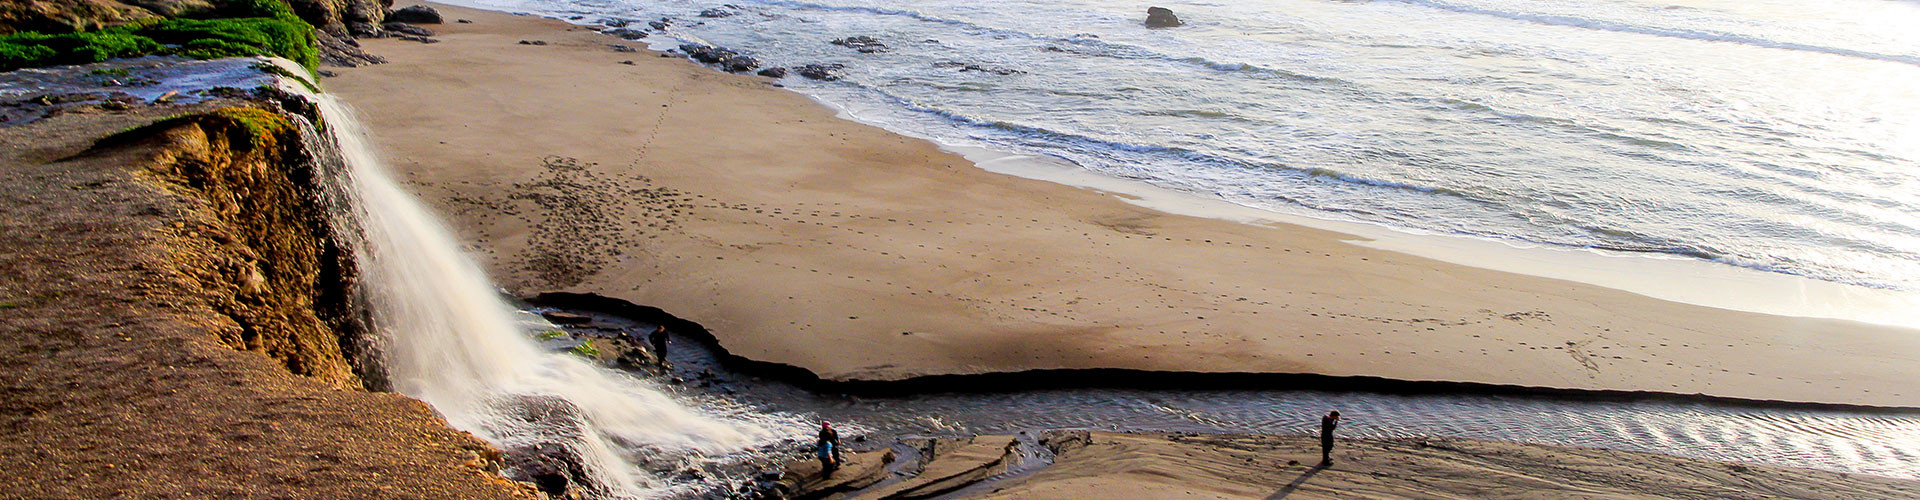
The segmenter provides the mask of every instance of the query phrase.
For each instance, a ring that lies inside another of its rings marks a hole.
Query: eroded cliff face
[[[12,472],[6,498],[531,498],[534,491],[500,476],[501,453],[468,433],[452,429],[428,405],[399,394],[359,390],[366,383],[349,362],[359,330],[351,293],[352,260],[327,221],[328,202],[291,113],[269,91],[266,98],[218,99],[187,105],[95,102],[46,111],[44,119],[0,125],[0,433],[0,468]]]
[[[334,230],[328,215],[340,210],[325,194],[319,165],[288,115],[254,104],[243,104],[173,119],[132,132],[123,141],[149,141],[159,152],[145,168],[160,185],[177,194],[192,208],[185,216],[206,229],[206,237],[183,241],[171,257],[177,268],[196,279],[208,294],[213,307],[239,324],[239,331],[223,331],[220,340],[235,349],[261,353],[282,363],[290,373],[316,378],[334,386],[380,389],[382,385],[366,351],[370,343],[360,307],[355,306],[352,286],[355,273],[349,245]]]

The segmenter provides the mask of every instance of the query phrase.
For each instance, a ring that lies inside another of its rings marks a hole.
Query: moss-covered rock
[[[55,34],[24,32],[0,36],[0,71],[54,65],[86,64],[110,59],[148,55],[178,55],[201,59],[262,55],[283,57],[297,62],[310,69],[318,65],[319,57],[313,28],[276,0],[242,0],[226,3],[206,15],[238,15],[243,17],[198,19],[190,18],[145,21],[88,32]]]
[[[144,7],[112,0],[8,0],[0,3],[0,35],[12,34],[17,32],[66,33],[95,30],[134,22],[158,20],[164,16]]]

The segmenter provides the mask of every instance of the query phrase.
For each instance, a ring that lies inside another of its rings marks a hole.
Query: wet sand
[[[1357,237],[1282,223],[1255,224],[1164,214],[1105,193],[988,172],[931,144],[834,117],[834,112],[760,77],[723,74],[684,60],[611,48],[622,41],[562,22],[440,6],[447,18],[434,45],[393,39],[362,41],[390,64],[340,70],[321,84],[357,107],[401,179],[454,223],[503,285],[516,294],[555,290],[592,292],[655,306],[705,325],[730,351],[750,358],[797,365],[830,379],[892,380],[917,376],[1070,368],[1110,368],[1169,371],[1306,373],[1569,388],[1672,392],[1753,399],[1914,407],[1920,400],[1910,381],[1920,358],[1920,331],[1842,321],[1781,317],[1668,302],[1595,286],[1461,266],[1347,243]]]
[[[1621,451],[1440,438],[1343,440],[1336,444],[1334,465],[1319,468],[1318,442],[1309,437],[1220,435],[1178,436],[1093,433],[1088,444],[1068,446],[1052,465],[1023,480],[997,486],[979,499],[1064,498],[1095,491],[1127,491],[1129,498],[1307,499],[1328,498],[1416,499],[1457,498],[1768,499],[1789,498],[1908,498],[1920,493],[1920,483],[1878,477],[1688,459]]]
[[[1920,483],[1871,476],[1677,458],[1647,453],[1460,439],[1420,438],[1338,440],[1331,464],[1322,464],[1317,439],[1305,436],[1144,434],[1050,430],[1025,443],[1009,435],[915,440],[889,449],[850,455],[839,471],[823,476],[816,460],[797,460],[786,465],[781,483],[796,498],[1073,498],[1092,492],[1124,492],[1126,498],[1209,499],[1308,499],[1331,498],[1414,499],[1484,498],[1735,499],[1910,498],[1920,493]]]

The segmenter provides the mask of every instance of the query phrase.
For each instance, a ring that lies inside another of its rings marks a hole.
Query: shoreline
[[[1668,393],[1866,406],[1920,407],[1920,393],[1903,388],[1920,339],[1902,328],[1744,313],[1669,302],[1590,285],[1477,269],[1354,244],[1350,235],[1284,223],[1263,227],[1162,213],[1106,193],[993,173],[924,141],[844,120],[805,96],[770,87],[768,79],[720,73],[681,59],[609,50],[621,41],[555,20],[445,7],[451,18],[475,18],[476,24],[446,24],[439,45],[369,39],[367,47],[394,60],[393,64],[341,70],[322,84],[361,107],[396,169],[475,246],[499,282],[517,293],[556,290],[594,292],[660,307],[709,326],[732,353],[800,367],[830,380],[893,380],[936,375],[1090,369],[1288,373]],[[542,47],[514,44],[531,37],[552,42]]]
[[[942,150],[967,158],[985,171],[1108,193],[1125,202],[1173,215],[1209,218],[1253,225],[1276,224],[1309,227],[1353,236],[1351,244],[1476,268],[1593,285],[1661,300],[1713,308],[1797,318],[1830,319],[1912,329],[1920,335],[1920,303],[1920,292],[1880,289],[1740,266],[1697,257],[1657,252],[1635,252],[1589,247],[1575,247],[1463,234],[1445,234],[1374,223],[1263,209],[1218,198],[1094,172],[1065,159],[1001,151],[978,146],[951,144],[859,116],[855,110],[804,92],[793,91],[837,112],[839,117],[938,144]]]

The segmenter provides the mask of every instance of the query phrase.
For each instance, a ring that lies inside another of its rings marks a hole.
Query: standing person
[[[663,369],[668,368],[667,355],[667,349],[668,335],[667,330],[664,325],[658,325],[648,336],[648,340],[657,359],[659,366]]]
[[[1331,457],[1331,453],[1334,443],[1334,433],[1339,424],[1341,416],[1339,411],[1334,410],[1322,417],[1320,437],[1323,459],[1322,464],[1329,466],[1333,464]]]
[[[829,475],[837,469],[841,461],[841,456],[838,432],[832,427],[830,422],[823,421],[816,444],[816,456],[822,464],[823,473]]]

